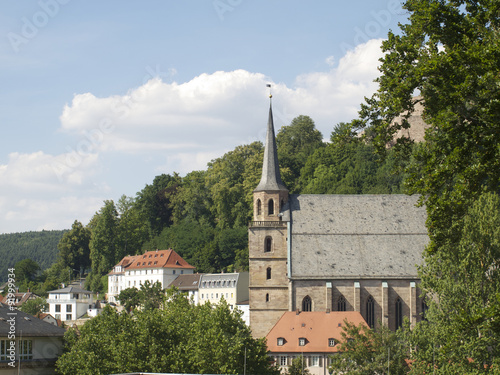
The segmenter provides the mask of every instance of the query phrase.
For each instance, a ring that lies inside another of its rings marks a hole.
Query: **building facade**
[[[94,306],[93,293],[74,286],[70,286],[61,289],[50,291],[47,301],[49,305],[49,314],[53,316],[56,320],[67,321],[73,321],[78,319],[87,313],[88,310]]]
[[[261,181],[254,191],[253,221],[249,224],[250,324],[255,337],[264,337],[286,311],[355,311],[360,313],[371,328],[381,323],[393,329],[400,327],[405,316],[413,323],[419,320],[425,305],[419,296],[417,266],[422,263],[422,253],[428,241],[425,224],[426,216],[425,209],[417,206],[417,197],[402,195],[303,195],[290,194],[280,178],[272,112],[270,107]]]
[[[242,272],[240,273],[228,273],[206,274],[202,274],[201,277],[199,289],[199,302],[203,304],[204,303],[209,302],[213,304],[218,304],[223,299],[227,302],[231,309],[235,308],[240,303],[249,299],[249,272]]]
[[[159,282],[163,288],[167,288],[179,274],[194,274],[194,267],[190,265],[179,255],[172,249],[162,250],[148,251],[142,255],[130,256],[124,257],[113,269],[108,275],[108,292],[107,297],[109,302],[118,303],[117,297],[122,290],[134,287],[138,289],[147,281],[151,283]]]

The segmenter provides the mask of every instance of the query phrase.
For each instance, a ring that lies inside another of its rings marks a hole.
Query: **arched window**
[[[271,267],[268,267],[266,271],[266,278],[267,280],[271,279]]]
[[[265,243],[264,250],[266,252],[271,252],[272,248],[272,238],[271,236],[267,236],[265,239]]]
[[[260,216],[262,212],[261,213],[262,209],[262,204],[260,199],[258,199],[257,202],[257,215]]]
[[[423,320],[427,320],[427,319],[426,315],[428,310],[428,306],[425,301],[425,299],[422,299],[421,307],[422,313],[421,312],[422,318]]]
[[[312,301],[310,297],[309,296],[305,296],[302,302],[302,311],[312,311]]]
[[[370,328],[374,328],[375,319],[375,315],[374,311],[375,309],[375,305],[374,300],[372,296],[369,296],[366,302],[366,321]]]
[[[399,297],[396,299],[395,306],[395,317],[396,329],[402,327],[403,321],[403,306],[402,301]]]
[[[337,311],[346,311],[346,301],[344,296],[342,295],[338,298],[337,305]]]
[[[274,215],[274,200],[272,199],[271,198],[268,202],[268,215]]]

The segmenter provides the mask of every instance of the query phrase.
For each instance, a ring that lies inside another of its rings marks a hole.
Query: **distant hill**
[[[56,260],[58,252],[57,245],[66,230],[48,231],[43,231],[37,232],[34,231],[28,232],[5,234],[0,234],[0,281],[7,281],[7,269],[14,266],[18,261],[29,258],[37,262],[40,266],[42,270],[49,268]]]

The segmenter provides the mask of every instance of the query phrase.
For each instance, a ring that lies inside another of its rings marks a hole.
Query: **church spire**
[[[277,149],[274,130],[272,108],[272,104],[271,100],[272,96],[270,93],[270,104],[266,138],[261,180],[257,187],[254,191],[277,191],[281,190],[288,191],[281,179],[277,154]]]

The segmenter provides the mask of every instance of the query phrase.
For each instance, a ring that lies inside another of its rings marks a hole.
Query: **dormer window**
[[[306,340],[307,342],[306,338],[299,338],[299,346],[305,346],[306,344]]]
[[[335,346],[335,342],[334,338],[329,338],[328,341],[328,346],[331,347]]]
[[[279,337],[277,340],[277,345],[279,346],[283,346],[285,342],[285,339],[283,337]]]

